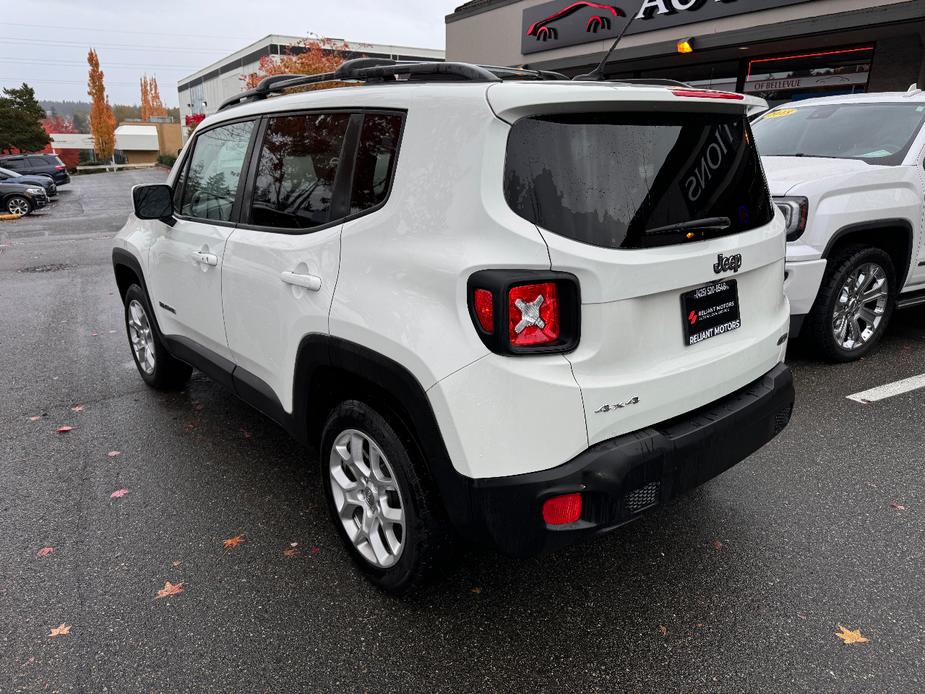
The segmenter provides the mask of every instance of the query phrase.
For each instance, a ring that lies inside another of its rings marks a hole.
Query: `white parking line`
[[[864,404],[868,404],[925,387],[925,374],[923,374],[880,386],[864,391],[847,396],[848,399]]]

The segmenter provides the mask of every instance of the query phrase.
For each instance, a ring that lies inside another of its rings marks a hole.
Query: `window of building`
[[[870,46],[813,51],[783,56],[753,59],[749,62],[744,89],[746,93],[765,98],[771,107],[787,102],[817,97],[866,92],[875,47]]]
[[[350,113],[335,113],[277,117],[270,120],[260,152],[251,211],[251,223],[261,226],[291,229],[310,229],[330,222],[334,187]]]
[[[246,153],[255,121],[246,121],[214,128],[197,135],[182,191],[181,215],[199,219],[229,222],[232,218],[232,213]]]
[[[381,204],[388,195],[394,170],[396,155],[403,119],[400,115],[367,114],[361,132],[359,149],[355,166],[352,189],[350,214],[357,214]]]

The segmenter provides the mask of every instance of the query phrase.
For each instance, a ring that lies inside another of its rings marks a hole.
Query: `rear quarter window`
[[[741,115],[624,113],[524,118],[514,124],[508,139],[504,184],[505,200],[518,215],[553,233],[598,247],[627,249],[667,245],[742,232],[770,223],[774,212],[747,119]],[[723,219],[722,229],[705,227],[671,231],[672,226],[696,220]]]

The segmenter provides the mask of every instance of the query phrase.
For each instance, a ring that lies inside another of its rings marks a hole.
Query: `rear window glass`
[[[334,187],[350,113],[333,113],[278,117],[270,120],[260,153],[254,189],[251,218],[252,224],[277,228],[308,229],[323,225],[330,221]]]
[[[746,117],[739,115],[622,113],[526,118],[514,123],[508,142],[504,186],[506,201],[517,214],[549,231],[588,244],[608,248],[638,248],[667,245],[737,233],[768,224],[774,216],[765,180]]]
[[[354,173],[351,196],[351,214],[356,214],[375,207],[384,201],[388,195],[395,164],[396,155],[402,124],[402,117],[397,115],[367,114],[364,119]]]

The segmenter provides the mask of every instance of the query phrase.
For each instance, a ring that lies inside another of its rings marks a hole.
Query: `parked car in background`
[[[925,244],[923,240],[923,207],[925,184],[925,93],[914,87],[907,92],[848,95],[807,100],[779,106],[760,117],[752,124],[772,195],[787,221],[787,258],[785,288],[790,300],[792,317],[791,336],[804,335],[822,358],[836,362],[852,361],[869,353],[881,338],[895,309],[925,303]]]
[[[57,187],[52,176],[48,174],[34,175],[23,175],[11,170],[0,167],[0,181],[4,181],[10,183],[16,183],[24,185],[41,186],[45,191],[46,195],[50,198],[57,196]]]
[[[0,182],[0,213],[5,214],[26,215],[30,214],[35,210],[47,206],[48,200],[43,188],[36,186],[5,182]]]
[[[795,395],[784,359],[790,310],[783,292],[784,224],[770,200],[745,110],[765,103],[754,97],[691,88],[568,81],[547,73],[453,63],[397,63],[360,58],[325,78],[388,83],[262,98],[277,76],[200,123],[166,183],[134,188],[135,212],[114,240],[113,261],[132,355],[142,379],[153,388],[178,387],[197,366],[304,441],[321,447],[320,475],[333,522],[356,563],[384,590],[404,592],[431,569],[452,537],[448,525],[470,539],[523,557],[610,531],[725,471],[774,438],[788,424]],[[316,75],[284,83],[291,86],[326,79]]]
[[[12,170],[23,175],[31,175],[46,174],[52,177],[58,186],[70,183],[70,177],[66,167],[58,156],[53,154],[26,154],[24,155],[6,155],[0,156],[0,167]]]

